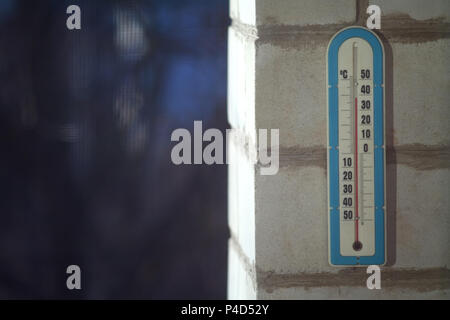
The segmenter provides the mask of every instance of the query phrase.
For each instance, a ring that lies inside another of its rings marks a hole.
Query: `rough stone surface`
[[[396,260],[395,267],[421,268],[436,267],[450,267],[450,216],[449,212],[450,204],[449,198],[450,182],[450,170],[446,169],[442,170],[421,171],[405,166],[398,166],[396,187],[397,191],[396,231]]]
[[[277,175],[271,176],[265,176],[257,175],[255,181],[257,186],[256,199],[256,264],[262,270],[283,273],[330,271],[334,269],[328,265],[327,251],[327,218],[326,209],[327,205],[326,180],[325,169],[316,167],[289,167],[280,169]]]
[[[394,145],[400,145],[417,143],[427,145],[450,145],[450,110],[449,106],[450,96],[449,86],[450,82],[450,69],[449,62],[450,40],[445,39],[437,41],[415,44],[393,43],[392,47],[393,65],[393,105]]]
[[[284,0],[281,6],[279,1],[267,0],[230,0],[230,17],[236,21],[241,23],[255,26],[268,25],[309,25],[339,23],[353,23],[356,18],[356,0],[336,0],[332,1],[326,0]]]
[[[249,162],[246,147],[232,147],[230,154],[238,159],[238,164],[229,168],[229,202],[230,228],[234,239],[230,243],[229,298],[338,299],[450,299],[450,205],[449,201],[450,179],[450,126],[448,121],[450,114],[449,22],[450,1],[369,1],[380,5],[385,22],[386,37],[380,30],[386,49],[386,121],[387,155],[388,263],[382,270],[382,290],[367,290],[363,271],[357,279],[351,268],[336,268],[328,265],[328,242],[326,156],[326,49],[330,38],[340,28],[364,16],[357,10],[356,1],[305,1],[232,0],[231,15],[234,21],[229,33],[229,123],[254,139],[254,128],[280,129],[280,170],[276,176],[260,176],[258,167]],[[251,142],[247,147],[255,147]]]
[[[354,22],[356,17],[356,1],[352,0],[336,0],[332,1],[326,0],[284,0],[281,6],[279,1],[267,0],[256,0],[256,21],[258,25],[313,25],[317,24],[348,23]]]
[[[233,141],[229,139],[228,144],[229,157],[230,162],[228,170],[228,221],[231,233],[242,249],[244,255],[253,263],[255,259],[255,180],[255,171],[254,166],[249,160],[242,146],[238,145]]]
[[[237,251],[235,246],[231,243],[232,239],[230,242],[228,256],[228,299],[256,299],[256,290],[254,284],[254,279],[251,278],[250,272]]]
[[[407,290],[402,288],[396,289],[384,290],[383,287],[379,290],[368,290],[363,282],[360,288],[350,287],[328,287],[306,288],[297,287],[293,288],[281,288],[270,293],[265,291],[260,291],[258,295],[258,299],[325,299],[362,299],[366,300],[371,299],[377,300],[382,299],[400,299],[404,300],[437,299],[450,299],[450,290],[437,290],[429,292],[420,292]]]
[[[420,0],[369,0],[369,4],[374,4],[379,6],[382,12],[382,15],[401,14],[408,14],[411,18],[419,20],[425,20],[429,19],[442,18],[446,21],[450,21],[450,1],[446,0],[430,0],[426,1]]]
[[[254,40],[238,31],[235,27],[230,27],[228,39],[228,120],[231,126],[236,129],[240,129],[246,133],[254,138],[255,126],[255,49]]]
[[[255,25],[256,21],[255,0],[230,0],[230,17],[235,21],[245,24],[251,25]]]
[[[258,45],[256,56],[256,122],[258,128],[280,128],[280,145],[286,147],[299,145],[303,147],[326,146],[326,71],[325,58],[327,45],[324,41],[321,45],[302,49],[286,49],[269,44]]]

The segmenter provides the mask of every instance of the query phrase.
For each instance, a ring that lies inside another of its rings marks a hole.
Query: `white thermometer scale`
[[[362,27],[349,27],[338,32],[330,41],[327,52],[328,132],[328,150],[327,154],[328,172],[328,196],[329,208],[328,212],[329,230],[329,260],[331,265],[381,265],[385,263],[385,172],[384,95],[384,51],[382,43],[376,34]]]

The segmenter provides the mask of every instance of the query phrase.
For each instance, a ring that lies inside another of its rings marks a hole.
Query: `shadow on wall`
[[[386,265],[391,266],[395,264],[396,258],[396,222],[397,200],[397,165],[394,144],[394,136],[393,87],[393,56],[392,47],[384,35],[380,32],[376,32],[383,43],[385,55],[385,116],[386,160],[386,199],[387,217],[386,221],[387,227],[387,232],[386,236],[387,240],[387,254]]]

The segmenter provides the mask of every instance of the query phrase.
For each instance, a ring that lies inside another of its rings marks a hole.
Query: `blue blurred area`
[[[228,22],[228,1],[214,0],[115,1],[111,0],[51,1],[1,0],[0,8],[0,219],[0,298],[226,298],[227,227],[226,218],[226,166],[174,166],[170,158],[171,147],[170,134],[175,128],[184,127],[192,131],[194,120],[203,120],[203,127],[226,128],[226,38]],[[83,291],[67,291],[65,268],[72,263],[80,265],[83,275]],[[72,4],[80,5],[82,13],[82,30],[70,31],[66,29],[66,7]]]
[[[217,105],[206,105],[198,101],[214,101],[216,97],[220,97],[222,101],[226,99],[226,91],[223,87],[216,85],[223,82],[223,74],[217,72],[221,65],[224,65],[223,57],[207,57],[200,59],[187,56],[182,56],[175,58],[169,70],[167,84],[162,104],[167,110],[168,116],[176,118],[186,126],[189,125],[190,119],[209,119],[214,116]]]
[[[15,0],[3,0],[1,1],[0,2],[0,22],[3,22],[3,20],[8,19],[14,13],[16,2]]]

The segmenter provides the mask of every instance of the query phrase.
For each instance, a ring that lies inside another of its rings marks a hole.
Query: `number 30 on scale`
[[[369,30],[361,27],[349,27],[338,32],[330,41],[327,52],[327,124],[328,148],[327,153],[328,183],[329,259],[330,265],[381,265],[385,263],[386,252],[385,239],[386,231],[385,174],[384,67],[384,49],[382,43],[376,34]]]

